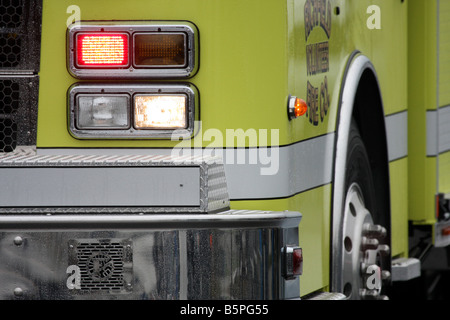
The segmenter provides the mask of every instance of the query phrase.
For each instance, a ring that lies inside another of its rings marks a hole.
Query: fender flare
[[[378,77],[374,66],[368,57],[362,54],[358,51],[354,51],[350,56],[345,71],[341,88],[340,100],[338,104],[335,145],[335,151],[333,171],[333,185],[331,206],[330,237],[330,291],[335,292],[343,292],[342,273],[340,265],[337,261],[342,261],[342,243],[343,209],[345,202],[345,179],[347,151],[347,146],[352,118],[354,110],[355,99],[360,82],[365,71],[369,70],[373,73],[379,89]],[[384,108],[380,93],[381,109],[384,117]]]

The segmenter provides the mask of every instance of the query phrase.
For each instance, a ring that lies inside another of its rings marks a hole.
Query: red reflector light
[[[302,249],[300,248],[295,248],[293,251],[293,274],[296,275],[302,275],[303,269],[303,260]]]
[[[443,228],[441,232],[442,234],[442,236],[450,236],[450,226]]]
[[[128,43],[128,35],[124,34],[79,34],[77,38],[77,64],[81,67],[116,67],[127,66],[129,61],[128,54],[129,56]]]
[[[293,279],[303,274],[303,255],[302,248],[295,246],[289,245],[283,248],[284,254],[284,277],[289,280],[289,279]]]

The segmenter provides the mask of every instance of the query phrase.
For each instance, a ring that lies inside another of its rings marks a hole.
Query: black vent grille
[[[15,28],[19,27],[23,20],[23,0],[0,0],[0,28]]]
[[[126,293],[131,292],[132,286],[131,280],[132,254],[131,242],[126,240],[85,240],[75,241],[69,242],[69,263],[77,265],[80,270],[80,287],[78,293]]]
[[[2,80],[0,83],[0,99],[1,103],[0,108],[0,114],[11,114],[17,111],[19,107],[20,92],[20,88],[19,83],[11,80]]]
[[[42,16],[42,0],[0,0],[0,153],[13,152],[20,146],[34,146],[36,142],[36,134],[39,78],[41,28]]]
[[[21,36],[14,34],[0,34],[0,68],[12,68],[16,67],[20,64],[21,58]]]
[[[0,150],[3,152],[10,152],[14,151],[17,145],[17,123],[14,121],[10,119],[0,119]]]
[[[36,76],[28,77],[0,77],[0,153],[13,152],[19,146],[36,146],[37,109],[38,95],[38,84],[39,78]]]
[[[33,72],[37,72],[39,69],[42,10],[42,0],[0,0],[0,69],[25,70]]]

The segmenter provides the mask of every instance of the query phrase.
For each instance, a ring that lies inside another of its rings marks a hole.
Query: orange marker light
[[[299,98],[294,96],[290,96],[289,98],[288,109],[288,115],[290,120],[292,120],[299,117],[304,115],[307,111],[308,107],[305,101]]]
[[[299,117],[304,115],[307,111],[308,108],[306,102],[303,100],[299,98],[296,98],[295,103],[295,108],[294,113],[295,111],[295,117]]]
[[[128,66],[128,36],[124,34],[80,34],[77,39],[77,63],[79,66],[90,67],[113,67]]]

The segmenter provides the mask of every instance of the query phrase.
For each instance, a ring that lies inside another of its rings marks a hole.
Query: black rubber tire
[[[349,136],[347,155],[347,163],[345,183],[345,190],[348,190],[351,184],[357,183],[361,189],[366,207],[371,213],[374,220],[376,223],[378,221],[377,216],[378,214],[375,190],[371,168],[368,155],[363,141],[360,135],[358,127],[355,121],[352,120]]]
[[[349,136],[347,154],[347,163],[345,179],[345,190],[347,192],[352,184],[357,183],[361,191],[364,203],[366,208],[370,213],[375,224],[379,224],[383,225],[383,218],[380,211],[375,187],[373,174],[371,168],[370,160],[363,140],[360,134],[356,121],[352,120]],[[380,265],[382,270],[390,270],[390,259],[380,258],[379,256],[377,264]],[[390,282],[384,282],[381,292],[384,295],[389,294],[390,290]],[[385,244],[390,244],[388,240]]]

